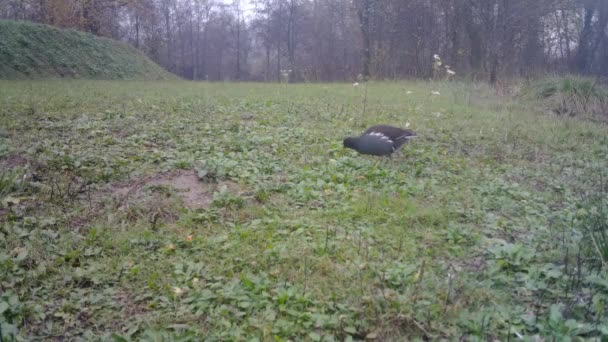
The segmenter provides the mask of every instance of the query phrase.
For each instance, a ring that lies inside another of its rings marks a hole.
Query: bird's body
[[[362,154],[381,156],[391,155],[394,152],[405,143],[416,136],[412,130],[404,129],[387,125],[377,125],[368,129],[358,137],[349,137],[344,140],[344,147],[353,149]]]

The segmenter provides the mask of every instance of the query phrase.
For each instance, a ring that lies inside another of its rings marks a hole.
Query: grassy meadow
[[[530,340],[605,340],[608,336],[608,232],[606,219],[605,174],[608,164],[608,126],[590,120],[547,113],[536,101],[519,95],[498,96],[487,86],[474,84],[414,82],[351,84],[274,84],[107,81],[0,81],[0,322],[4,341],[42,340],[179,341],[265,341]],[[342,139],[380,122],[414,129],[420,136],[391,158],[366,157],[342,148]]]

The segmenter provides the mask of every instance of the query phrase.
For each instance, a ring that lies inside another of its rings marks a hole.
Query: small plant
[[[290,69],[283,69],[285,70],[280,70],[281,78],[282,83],[289,83],[291,79],[292,75],[292,70]]]
[[[433,71],[433,79],[436,80],[442,79],[449,80],[455,76],[456,72],[451,69],[449,65],[445,65],[441,58],[437,53],[433,57],[432,67]]]
[[[214,193],[213,198],[212,206],[219,208],[239,209],[243,208],[245,204],[245,200],[240,196],[229,191],[225,185],[220,187],[218,191]]]
[[[579,225],[584,234],[584,238],[581,245],[585,252],[589,255],[589,259],[592,263],[591,267],[602,269],[608,272],[608,201],[606,197],[598,194],[586,202],[578,211],[578,215]]]
[[[13,192],[17,191],[22,187],[20,174],[13,172],[8,172],[2,171],[0,174],[0,198],[3,198],[9,194]]]

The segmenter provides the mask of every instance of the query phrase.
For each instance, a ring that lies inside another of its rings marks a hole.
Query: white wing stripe
[[[371,132],[366,135],[378,137],[382,140],[386,140],[388,142],[393,143],[393,140],[392,140],[387,136],[380,132]]]

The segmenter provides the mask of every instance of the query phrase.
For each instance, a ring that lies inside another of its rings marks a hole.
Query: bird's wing
[[[388,136],[381,132],[371,132],[363,135],[378,137],[380,140],[385,141],[392,144],[393,142],[393,140]]]
[[[387,136],[392,137],[399,135],[402,131],[398,128],[387,125],[377,125],[367,129],[363,134],[376,133],[381,133]]]
[[[413,131],[408,129],[403,129],[387,125],[378,125],[369,128],[362,134],[380,133],[392,140],[397,141],[404,138],[409,139],[405,137],[416,135]]]

